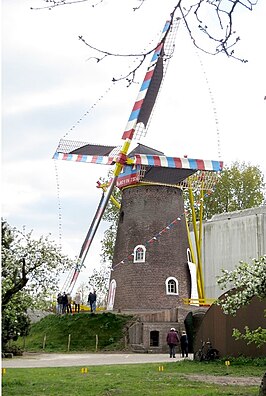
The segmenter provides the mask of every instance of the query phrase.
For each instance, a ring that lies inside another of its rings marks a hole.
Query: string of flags
[[[65,134],[63,137],[64,138],[70,134],[83,120],[85,117],[89,115],[96,106],[109,92],[112,88],[113,88],[114,84],[113,82],[112,85],[108,87],[105,91],[90,107],[81,117],[77,120]]]
[[[150,239],[143,244],[146,247],[151,244],[157,241],[161,236],[163,234],[167,232],[173,228],[181,219],[187,212],[188,211],[184,211],[184,213],[183,213],[176,218],[170,223]],[[134,254],[134,252],[130,254],[125,258],[111,268],[112,272],[118,265],[123,264],[129,261],[133,258]],[[73,277],[71,281],[71,285],[77,277],[81,270],[84,265],[80,265],[78,262],[74,271]]]
[[[170,223],[155,235],[150,239],[143,244],[143,246],[147,247],[148,245],[152,244],[158,240],[162,235],[172,229],[181,219],[185,214],[185,212],[184,212],[176,218]],[[134,252],[133,252],[128,256],[112,267],[112,271],[119,265],[131,260],[134,255]]]
[[[170,223],[155,235],[150,239],[142,245],[146,247],[155,242],[165,233],[172,229],[181,219],[184,215],[187,216],[188,214],[188,210],[185,210],[184,212],[177,217]],[[111,271],[115,270],[113,269],[115,268],[121,264],[123,264],[131,260],[134,255],[134,252],[128,255],[128,256],[112,267]],[[193,203],[195,208],[199,208],[202,203],[205,199],[201,197],[200,199]],[[211,195],[212,191],[208,190],[204,195],[204,197]]]
[[[214,119],[216,126],[217,149],[218,153],[218,157],[220,160],[221,156],[221,148],[220,135],[219,122],[216,105],[213,92],[211,88],[211,86],[202,60],[200,56],[198,51],[196,49],[196,54],[198,58],[200,65],[202,69],[206,84],[210,98],[212,106],[213,113]]]

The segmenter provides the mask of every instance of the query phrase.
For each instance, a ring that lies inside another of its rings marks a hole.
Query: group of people
[[[78,290],[75,295],[74,299],[73,300],[70,294],[65,292],[61,293],[58,293],[57,298],[56,313],[59,315],[69,313],[71,314],[80,312],[81,298],[81,294]],[[88,304],[90,305],[90,309],[92,313],[96,313],[96,291],[94,290],[94,291],[89,293],[88,298]]]
[[[80,313],[81,296],[80,292],[77,292],[73,301],[71,296],[69,293],[63,292],[62,294],[58,292],[57,299],[56,313],[60,315],[60,314],[71,313],[76,312]]]
[[[178,344],[180,343],[181,353],[183,358],[188,356],[188,337],[185,331],[182,331],[181,338],[175,328],[172,327],[168,333],[167,336],[166,340],[169,347],[169,350],[170,358],[175,358],[176,356],[176,349]]]

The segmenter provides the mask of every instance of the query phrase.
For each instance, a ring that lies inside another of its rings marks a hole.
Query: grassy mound
[[[43,351],[50,352],[83,351],[108,350],[112,351],[117,350],[121,350],[125,348],[125,330],[127,326],[132,320],[132,316],[120,315],[115,315],[111,313],[101,313],[94,315],[87,313],[80,313],[80,314],[56,316],[58,315],[48,315],[36,323],[32,324],[30,334],[24,339],[19,339],[15,344],[28,352],[38,352]]]

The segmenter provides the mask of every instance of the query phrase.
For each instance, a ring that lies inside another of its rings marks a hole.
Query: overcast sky
[[[161,29],[177,1],[165,0],[154,4],[154,0],[147,0],[138,11],[133,12],[132,8],[141,2],[130,0],[105,1],[92,8],[93,2],[57,7],[51,10],[30,10],[46,3],[36,0],[2,0],[2,215],[12,226],[29,231],[33,229],[35,237],[51,233],[53,241],[62,243],[63,252],[74,258],[79,252],[102,192],[95,187],[99,177],[106,176],[109,169],[101,165],[54,162],[52,158],[61,137],[93,143],[119,145],[130,113],[138,93],[139,85],[133,84],[128,88],[125,81],[112,85],[112,77],[116,78],[128,72],[134,63],[133,58],[107,58],[98,64],[89,57],[96,55],[77,38],[81,35],[88,42],[96,47],[115,53],[139,53],[156,45]],[[265,19],[266,7],[265,1],[260,0],[252,13],[243,8],[236,12],[236,28],[241,39],[237,48],[237,55],[248,60],[247,64],[220,55],[215,57],[196,50],[181,23],[177,35],[174,56],[169,65],[166,76],[147,135],[139,142],[162,151],[169,156],[184,156],[202,159],[222,159],[227,166],[236,160],[258,166],[266,175],[265,142],[266,79],[265,75],[266,65],[265,45],[266,29]],[[80,278],[81,282],[100,261],[100,244],[106,224],[102,224],[85,262],[87,269]],[[137,80],[141,83],[146,71],[146,66],[138,73]],[[62,218],[62,233],[59,232],[59,196]]]

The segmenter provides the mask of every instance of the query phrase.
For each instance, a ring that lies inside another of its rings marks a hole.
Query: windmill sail
[[[138,96],[134,106],[126,129],[122,138],[125,139],[130,136],[133,138],[138,139],[146,135],[147,128],[160,90],[162,85],[163,79],[166,73],[169,61],[173,53],[174,42],[179,24],[179,19],[171,20],[166,22],[162,34],[161,39],[155,50],[153,55]],[[136,125],[133,132],[130,128],[130,122],[135,122]]]
[[[101,213],[101,208],[104,198],[104,193],[103,193],[96,212],[92,223],[89,229],[86,237],[81,249],[75,269],[73,275],[69,284],[70,290],[70,294],[72,291],[74,286],[82,267],[82,263],[84,262],[86,256],[87,250],[87,244],[90,243],[90,237],[91,239],[94,235],[94,231],[93,227],[96,221],[96,217]]]
[[[152,79],[143,104],[140,111],[137,122],[143,123],[146,126],[148,122],[149,118],[154,106],[161,84],[163,76],[163,53],[158,59],[153,74]]]
[[[127,154],[138,124],[146,126],[153,108],[161,85],[164,73],[164,48],[167,37],[175,21],[172,20],[165,23],[159,43],[154,52],[136,100],[129,118],[124,132],[122,138],[124,141],[123,145],[119,153],[115,159],[115,163],[114,176],[105,197],[101,201],[85,239],[81,251],[77,266],[70,285],[71,292],[72,291],[78,275],[88,252],[103,215],[117,181],[117,179],[123,168],[127,159]],[[59,158],[61,154],[64,160],[67,153],[61,153],[57,150],[54,158]],[[82,155],[79,151],[79,149],[75,149],[74,155],[78,155],[80,160],[82,159]],[[109,158],[109,162],[114,160]]]
[[[103,191],[101,199],[96,212],[93,220],[89,229],[86,237],[83,244],[80,252],[79,259],[80,260],[83,262],[85,258],[85,256],[83,260],[83,256],[87,251],[87,244],[90,243],[90,238],[94,236],[94,231],[93,227],[96,222],[97,218],[97,216],[100,216],[101,214],[102,202],[103,204],[104,198],[104,193]]]

